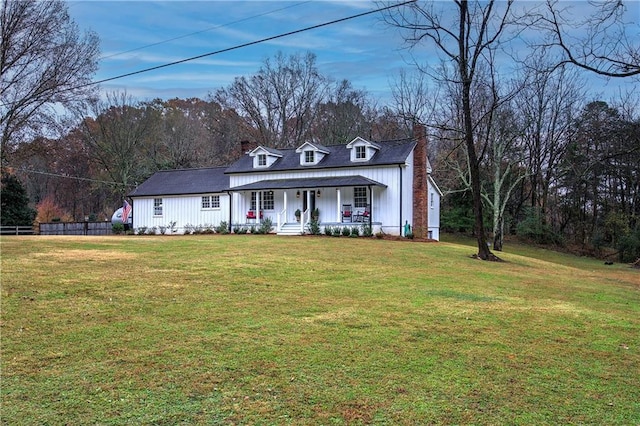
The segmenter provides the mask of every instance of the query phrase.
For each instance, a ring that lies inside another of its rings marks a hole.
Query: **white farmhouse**
[[[279,234],[301,234],[308,231],[308,224],[317,213],[321,229],[327,226],[370,226],[374,233],[381,231],[393,235],[404,235],[408,224],[416,237],[439,239],[440,201],[442,194],[432,177],[426,153],[427,143],[424,127],[417,127],[415,137],[411,139],[372,142],[358,136],[346,145],[324,146],[314,142],[307,142],[295,149],[276,149],[260,146],[250,149],[245,144],[242,157],[228,167],[165,171],[157,172],[130,194],[133,204],[133,228],[167,226],[174,221],[178,232],[184,232],[185,226],[217,226],[224,220],[232,228],[256,225],[268,217],[273,223],[275,232]]]

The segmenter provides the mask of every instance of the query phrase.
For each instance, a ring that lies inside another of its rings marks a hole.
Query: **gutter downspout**
[[[229,196],[229,215],[228,230],[230,234],[232,230],[232,191],[226,191]]]
[[[368,187],[369,191],[370,207],[370,209],[368,221],[369,229],[372,229],[372,224],[373,206],[372,187],[370,184]]]
[[[403,203],[403,179],[402,166],[403,165],[399,164],[399,187],[400,191],[399,196],[399,233],[402,237],[403,227],[402,219],[403,209],[402,210]]]

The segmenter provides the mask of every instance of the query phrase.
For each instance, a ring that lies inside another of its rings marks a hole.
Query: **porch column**
[[[337,188],[336,190],[337,202],[337,207],[336,214],[337,212],[336,218],[336,222],[340,222],[342,221],[341,216],[342,212],[341,199],[341,192],[340,188]]]
[[[257,223],[261,223],[260,214],[261,210],[260,205],[261,207],[260,197],[261,191],[256,191],[256,221]]]
[[[284,190],[283,204],[283,208],[285,212],[285,221],[286,223],[287,219],[286,215],[287,211],[288,197],[287,190]]]

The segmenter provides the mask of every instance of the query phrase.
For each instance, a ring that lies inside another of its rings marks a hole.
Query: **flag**
[[[130,204],[125,200],[124,199],[122,214],[122,220],[123,224],[126,224],[128,221],[128,219],[132,209]]]

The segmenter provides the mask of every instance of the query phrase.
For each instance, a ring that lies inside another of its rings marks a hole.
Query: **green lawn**
[[[462,242],[426,243],[347,238],[213,235],[166,237],[4,237],[0,239],[2,294],[2,424],[20,425],[97,424],[253,424],[337,425],[346,424],[640,424],[640,271],[621,265],[605,266],[602,262],[520,246],[506,246],[503,263],[488,263],[469,258],[475,250]]]

